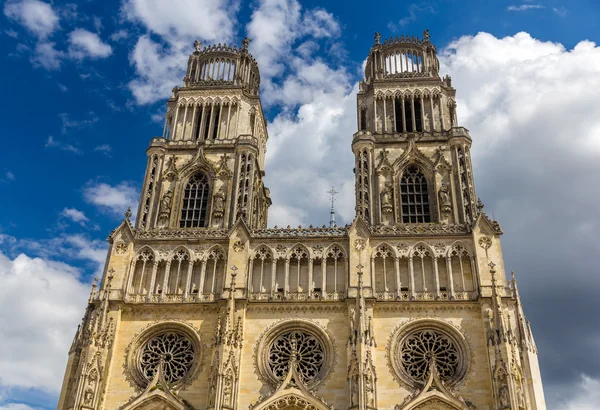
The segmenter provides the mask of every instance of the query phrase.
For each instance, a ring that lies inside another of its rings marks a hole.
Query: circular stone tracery
[[[458,350],[454,342],[447,336],[438,331],[430,330],[423,330],[412,333],[404,339],[400,347],[401,351],[401,363],[404,369],[411,378],[416,381],[423,384],[428,380],[430,362],[434,362],[439,376],[441,380],[446,381],[452,380],[457,373],[459,362],[459,355]]]
[[[388,347],[390,364],[399,380],[411,387],[422,387],[427,381],[430,374],[430,363],[434,363],[440,379],[450,386],[454,386],[464,380],[469,369],[471,354],[466,340],[460,331],[442,321],[426,319],[419,319],[397,328],[392,334]]]
[[[295,356],[298,374],[304,384],[308,384],[314,380],[321,371],[325,360],[325,355],[323,347],[320,341],[313,335],[305,332],[297,331],[291,331],[282,334],[275,338],[271,344],[269,349],[268,364],[273,375],[277,380],[281,381],[288,375],[290,359]]]
[[[152,380],[156,373],[160,362],[163,361],[163,375],[167,383],[176,383],[186,376],[194,364],[195,354],[193,342],[184,334],[173,332],[163,332],[152,337],[145,343],[141,349],[139,360],[139,366],[144,377],[148,380]]]

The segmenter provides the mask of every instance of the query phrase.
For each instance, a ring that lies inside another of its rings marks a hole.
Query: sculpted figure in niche
[[[507,386],[505,385],[500,388],[499,394],[500,408],[502,409],[506,408],[510,408],[510,400]]]
[[[382,193],[382,208],[384,212],[390,212],[392,209],[391,188],[389,184],[386,184],[386,185]]]
[[[87,405],[91,405],[93,400],[93,390],[92,392],[91,388],[88,388],[85,393],[84,396],[84,404]]]
[[[448,187],[446,183],[442,183],[438,193],[440,205],[442,212],[450,212],[451,208],[451,202]]]
[[[162,228],[167,225],[171,210],[172,196],[172,191],[167,191],[163,196],[161,200],[159,211],[159,224]]]
[[[215,218],[222,218],[224,213],[224,208],[225,194],[223,188],[221,187],[219,191],[215,194],[213,209],[213,214]]]

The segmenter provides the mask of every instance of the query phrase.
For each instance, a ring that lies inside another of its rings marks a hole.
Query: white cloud
[[[84,225],[86,223],[84,222],[89,222],[89,220],[82,211],[80,211],[74,208],[64,208],[62,212],[61,210],[61,215],[72,220],[74,222],[80,223]]]
[[[83,29],[77,29],[69,34],[69,56],[77,60],[81,60],[85,58],[97,59],[100,58],[106,58],[112,54],[112,50],[111,46],[103,42],[97,34]]]
[[[84,199],[88,202],[102,209],[107,209],[113,213],[121,215],[130,207],[135,214],[136,207],[139,197],[139,193],[135,186],[128,182],[122,182],[117,185],[113,186],[106,183],[94,181],[90,181],[83,190]]]
[[[107,155],[111,152],[112,152],[112,147],[108,144],[101,144],[103,145],[96,146],[94,149],[94,151],[101,152]]]
[[[353,216],[353,181],[352,176],[353,156],[350,149],[350,137],[355,130],[355,95],[350,74],[343,65],[324,61],[314,56],[315,52],[328,46],[328,41],[339,36],[339,24],[331,14],[322,9],[303,10],[296,0],[263,0],[253,12],[247,30],[253,41],[250,45],[250,50],[257,59],[260,67],[263,87],[262,99],[264,104],[278,106],[279,113],[268,126],[270,137],[267,154],[267,184],[271,190],[273,205],[269,211],[269,225],[288,226],[327,224],[329,219],[329,202],[326,192],[333,186],[341,193],[338,197],[338,222],[349,222]],[[345,151],[348,155],[338,155]]]
[[[84,128],[89,127],[98,122],[99,118],[94,112],[91,111],[87,113],[88,117],[87,119],[78,120],[74,120],[70,118],[69,114],[65,113],[60,113],[59,116],[61,120],[61,130],[62,134],[66,134],[70,129],[80,129]]]
[[[40,66],[48,70],[58,70],[61,66],[62,60],[65,56],[65,52],[55,49],[55,43],[51,42],[42,41],[37,43],[34,53],[31,57],[31,62],[36,66]]]
[[[64,372],[68,349],[82,314],[90,286],[80,282],[80,270],[63,263],[40,258],[33,258],[21,253],[13,260],[0,251],[0,310],[5,313],[0,316],[0,346],[0,384],[7,387],[38,388],[55,393],[59,391]],[[29,409],[18,404],[9,404],[2,407],[11,410]]]
[[[36,0],[23,0],[19,1],[8,1],[4,7],[4,14],[8,17],[18,22],[35,34],[38,38],[42,39],[47,37],[59,28],[59,18],[50,4]]]
[[[139,37],[134,49],[130,55],[130,62],[135,68],[137,77],[128,84],[138,104],[149,104],[168,96],[175,85],[181,83],[185,72],[187,59],[193,50],[192,43],[196,40],[216,42],[231,41],[235,25],[234,18],[238,8],[238,2],[234,0],[184,0],[176,2],[167,2],[159,0],[126,0],[123,5],[122,12],[126,19],[141,24],[149,31],[160,38],[153,40],[150,35],[146,34]]]
[[[35,408],[25,404],[19,403],[9,403],[1,405],[0,406],[0,410],[37,410],[40,408]]]
[[[507,11],[526,11],[536,9],[543,9],[546,7],[545,6],[538,4],[524,4],[520,5],[511,5],[507,7]]]
[[[49,136],[45,144],[45,148],[57,148],[61,150],[73,153],[78,155],[82,155],[83,151],[77,147],[71,144],[65,143],[61,141],[56,140],[53,136]]]
[[[111,38],[111,40],[116,42],[121,40],[127,38],[129,34],[128,33],[126,30],[122,29],[120,29],[112,34],[110,38]]]
[[[160,0],[125,0],[122,8],[122,12],[128,20],[140,23],[172,44],[177,43],[178,47],[184,46],[191,47],[191,43],[196,36],[209,41],[217,41],[228,40],[232,38],[234,25],[233,18],[237,11],[238,5],[236,1],[222,0],[182,0],[175,2],[167,2]]]
[[[598,409],[598,403],[600,403],[600,379],[590,377],[584,374],[582,374],[579,382],[575,387],[570,387],[565,391],[552,394],[557,397],[553,399],[556,401],[549,402],[554,404],[553,408],[568,410],[594,410]]]

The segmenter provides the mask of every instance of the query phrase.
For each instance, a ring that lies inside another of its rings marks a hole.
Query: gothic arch
[[[297,250],[301,249],[306,252],[307,258],[312,258],[313,256],[307,246],[299,242],[290,247],[285,258],[289,260],[292,256]]]
[[[394,247],[390,244],[386,242],[381,242],[377,244],[377,245],[374,249],[371,255],[371,258],[374,258],[378,256],[377,253],[381,251],[385,250],[389,251],[390,255],[390,256],[394,257],[398,257],[398,256]]]
[[[275,254],[275,252],[271,247],[264,243],[262,243],[255,247],[255,248],[252,252],[250,258],[250,260],[254,260],[255,258],[259,257],[259,252],[263,250],[265,250],[269,253],[271,258],[273,258]]]

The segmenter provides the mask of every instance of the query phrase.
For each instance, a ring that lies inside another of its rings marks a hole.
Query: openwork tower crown
[[[379,33],[375,33],[374,45],[371,49],[365,68],[365,82],[368,84],[375,80],[407,78],[424,77],[438,77],[439,63],[436,53],[436,48],[430,41],[429,30],[425,30],[423,38],[405,36],[397,37],[392,37],[382,42]]]
[[[186,75],[184,79],[184,87],[230,86],[241,87],[253,96],[258,96],[260,85],[260,76],[257,62],[248,51],[250,39],[244,38],[241,48],[220,43],[202,48],[202,43],[197,40],[194,44],[194,51],[189,57]]]

